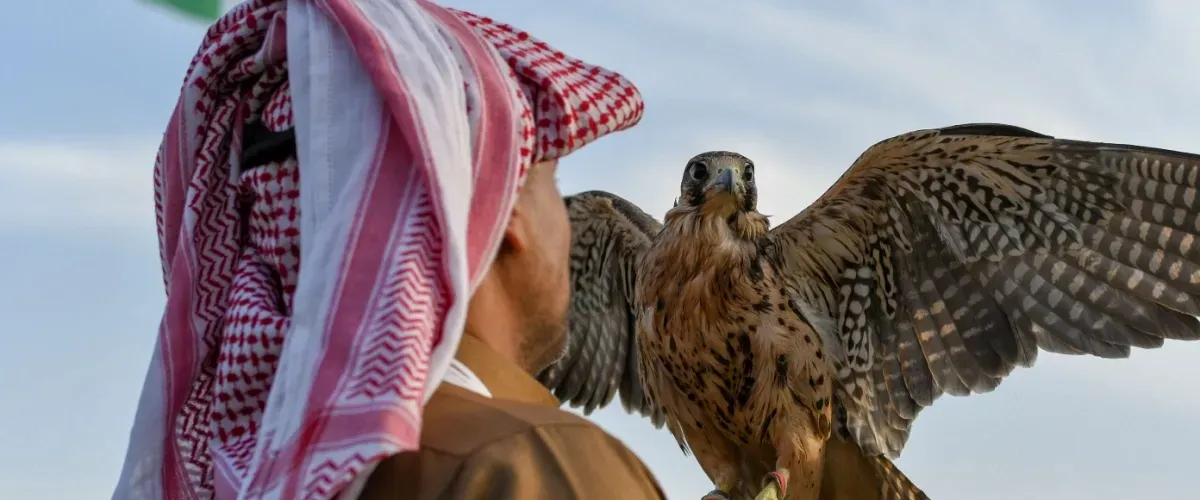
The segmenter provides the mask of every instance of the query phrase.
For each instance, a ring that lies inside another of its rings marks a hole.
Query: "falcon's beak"
[[[735,185],[733,174],[734,174],[733,169],[726,167],[720,171],[717,177],[712,184],[712,189],[719,190],[732,193],[734,191]]]

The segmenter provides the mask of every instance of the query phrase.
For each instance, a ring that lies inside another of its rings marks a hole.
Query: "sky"
[[[1056,136],[1200,151],[1200,31],[1194,29],[1200,6],[1189,1],[1083,2],[830,1],[608,0],[565,2],[457,0],[445,3],[509,22],[577,57],[623,72],[640,87],[646,101],[646,116],[636,128],[603,139],[564,160],[558,172],[564,193],[601,188],[624,196],[659,218],[671,206],[686,159],[704,150],[739,151],[756,161],[761,211],[781,223],[817,198],[867,146],[905,131],[970,122],[1005,122]],[[115,484],[164,302],[153,217],[151,179],[155,150],[205,26],[138,1],[12,1],[0,23],[0,186],[0,412],[0,498],[108,498]],[[1042,354],[1035,368],[1018,370],[991,394],[943,398],[919,417],[898,465],[934,499],[1194,499],[1200,486],[1194,450],[1200,447],[1200,344],[1173,343],[1120,361]],[[650,466],[672,499],[697,499],[712,487],[693,460],[681,454],[670,435],[614,406],[591,416],[630,447]]]

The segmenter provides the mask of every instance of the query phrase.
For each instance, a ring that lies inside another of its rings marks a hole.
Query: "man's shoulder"
[[[500,444],[508,439],[526,436],[539,430],[554,430],[550,435],[574,436],[592,434],[615,440],[593,423],[573,413],[554,407],[517,401],[489,398],[458,387],[446,385],[438,389],[426,407],[423,418],[422,448],[456,456],[467,455],[493,444]]]
[[[626,498],[665,498],[654,477],[636,455],[619,441],[585,418],[546,404],[488,398],[444,383],[425,407],[420,451],[388,457],[375,471],[365,490],[367,499],[395,498],[396,491],[409,490],[411,498],[609,498],[611,491],[621,491]]]

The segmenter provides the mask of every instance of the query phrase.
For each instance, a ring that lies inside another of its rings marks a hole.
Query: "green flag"
[[[211,22],[219,18],[223,13],[221,0],[143,0],[155,3],[162,4],[196,19]]]

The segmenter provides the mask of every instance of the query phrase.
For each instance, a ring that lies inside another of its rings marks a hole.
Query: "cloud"
[[[89,229],[143,229],[154,225],[152,175],[158,140],[135,137],[111,137],[77,140],[0,141],[0,229],[35,229],[58,228]]]
[[[910,128],[945,125],[962,121],[1005,121],[1034,127],[1051,134],[1074,137],[1137,139],[1167,146],[1187,144],[1179,128],[1179,102],[1190,108],[1198,105],[1192,89],[1199,57],[1187,29],[1163,30],[1158,23],[1184,28],[1189,7],[1177,2],[1159,2],[1148,12],[1137,11],[1121,18],[1119,38],[1098,27],[1103,20],[1071,8],[1058,11],[1043,4],[1019,1],[948,8],[943,4],[867,2],[859,12],[850,7],[825,11],[817,4],[788,4],[764,1],[737,2],[665,0],[632,8],[630,2],[615,2],[632,15],[652,17],[665,37],[693,39],[703,36],[707,44],[737,48],[745,57],[693,65],[706,68],[711,79],[753,82],[742,87],[765,93],[757,108],[769,111],[814,98],[835,95],[868,103],[873,112],[904,113]],[[859,120],[855,127],[889,135],[902,132]],[[692,86],[698,93],[709,90],[703,82]],[[830,79],[846,85],[828,87]]]

